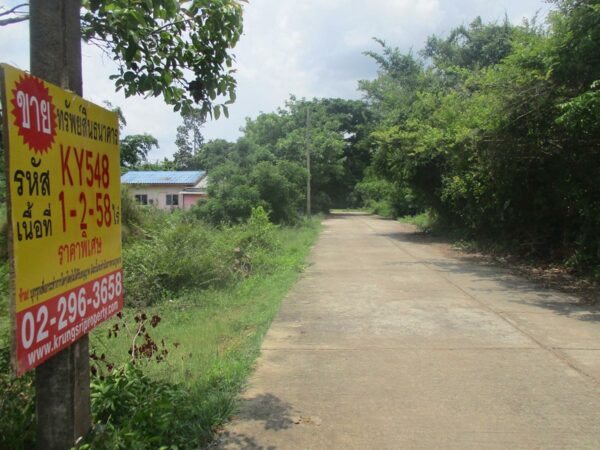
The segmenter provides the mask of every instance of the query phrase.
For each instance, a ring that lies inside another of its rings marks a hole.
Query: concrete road
[[[264,342],[256,370],[245,393],[241,412],[216,441],[222,449],[383,449],[426,448],[481,449],[600,448],[600,310],[578,306],[575,298],[536,286],[503,270],[459,259],[443,245],[417,235],[412,227],[366,215],[336,214],[324,221],[324,230],[311,255],[311,264],[286,299]]]

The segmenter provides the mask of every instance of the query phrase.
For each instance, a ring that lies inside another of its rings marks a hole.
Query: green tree
[[[197,216],[214,224],[228,224],[241,222],[249,218],[253,207],[267,205],[261,200],[257,187],[249,184],[247,174],[233,162],[228,162],[214,169],[210,174],[210,182],[208,186],[208,199],[201,202],[192,210]]]
[[[119,72],[111,76],[118,90],[123,89],[126,96],[137,95],[163,96],[164,100],[176,110],[190,111],[194,103],[199,103],[202,114],[220,115],[221,109],[227,114],[227,104],[235,100],[235,83],[232,66],[233,58],[230,51],[238,41],[242,31],[242,6],[237,0],[194,0],[187,2],[172,0],[137,1],[125,0],[115,0],[108,2],[97,0],[85,0],[82,18],[83,39],[108,51],[119,64]],[[214,104],[218,96],[225,96],[229,99],[221,104]]]
[[[121,166],[128,169],[137,169],[142,163],[146,162],[148,153],[154,148],[159,148],[158,140],[149,134],[145,133],[145,134],[125,136],[120,143],[120,152]]]
[[[597,234],[600,224],[600,188],[596,180],[600,165],[600,110],[599,51],[596,43],[599,39],[600,7],[597,1],[555,0],[556,9],[550,13],[547,27],[537,26],[534,20],[515,27],[505,20],[502,24],[484,24],[479,18],[468,26],[455,29],[448,38],[430,37],[425,49],[418,58],[384,47],[382,54],[374,55],[380,69],[377,78],[360,84],[377,122],[371,135],[375,150],[369,175],[357,186],[357,194],[369,200],[383,198],[390,203],[401,198],[416,200],[419,208],[432,209],[440,220],[473,236],[492,238],[522,252],[567,260],[574,266],[588,266],[600,260],[600,240]]]
[[[196,158],[199,166],[202,170],[210,171],[219,165],[224,163],[229,157],[234,144],[223,139],[216,139],[207,142],[201,146]]]
[[[174,163],[177,170],[189,170],[201,168],[199,165],[198,154],[203,143],[203,137],[201,133],[201,128],[205,121],[201,110],[193,108],[183,113],[182,112],[183,124],[177,127],[177,132],[175,142],[177,150],[174,155]]]
[[[453,29],[447,38],[443,39],[437,36],[432,36],[428,38],[423,54],[426,58],[430,58],[435,66],[440,69],[455,67],[466,68],[472,70],[496,64],[512,52],[512,41],[516,29],[510,23],[506,16],[501,24],[494,23],[484,24],[480,16],[471,22],[468,27],[462,26]]]
[[[371,113],[363,102],[340,99],[327,99],[299,100],[292,96],[286,103],[285,107],[273,113],[262,114],[253,120],[248,119],[244,131],[244,139],[254,146],[252,152],[254,161],[275,159],[293,162],[301,166],[305,165],[307,145],[311,152],[311,183],[313,195],[312,202],[316,209],[326,210],[333,205],[341,207],[348,205],[354,185],[370,162],[371,153],[367,144],[371,119]],[[307,110],[310,114],[310,129],[307,131]]]
[[[242,32],[242,0],[192,0],[184,2],[176,0],[83,0],[81,19],[83,40],[98,46],[118,63],[118,71],[110,77],[114,81],[117,91],[122,89],[127,97],[134,95],[160,96],[177,111],[187,112],[197,103],[203,116],[209,114],[218,118],[222,112],[228,116],[227,105],[235,101],[235,86],[232,49],[238,41]],[[17,7],[0,11],[0,27],[28,19],[25,2]],[[225,98],[224,102],[218,102],[216,98]]]
[[[273,221],[280,223],[291,223],[297,220],[306,203],[306,152],[308,147],[311,152],[311,181],[313,209],[326,211],[332,206],[347,206],[353,198],[354,185],[362,176],[371,159],[370,140],[371,113],[364,102],[339,99],[325,99],[301,100],[291,97],[284,107],[275,112],[259,114],[255,119],[247,119],[243,135],[235,144],[220,140],[213,141],[203,145],[195,158],[200,167],[210,171],[209,200],[198,209],[198,214],[213,222],[226,221],[231,222],[247,218],[252,207],[263,206]],[[307,130],[306,114],[310,109],[311,125]]]

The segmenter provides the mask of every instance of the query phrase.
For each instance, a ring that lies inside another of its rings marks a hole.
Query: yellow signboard
[[[7,151],[6,156],[6,179],[9,201],[9,227],[15,360],[17,373],[22,374],[68,346],[98,324],[120,311],[123,303],[121,248],[121,227],[119,129],[117,114],[93,104],[74,94],[3,63],[3,105]]]

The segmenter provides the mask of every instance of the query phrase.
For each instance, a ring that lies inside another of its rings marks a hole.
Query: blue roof
[[[121,182],[124,184],[175,184],[194,185],[205,176],[205,171],[129,171],[121,176]]]

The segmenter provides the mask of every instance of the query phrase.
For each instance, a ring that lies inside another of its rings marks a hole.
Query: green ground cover
[[[238,396],[258,354],[263,337],[281,302],[304,266],[307,255],[320,230],[319,219],[303,222],[293,227],[278,227],[269,223],[264,213],[257,211],[247,223],[227,227],[213,228],[185,215],[157,215],[150,218],[142,215],[137,223],[130,224],[124,248],[125,288],[130,290],[122,316],[106,323],[91,333],[93,432],[86,438],[83,448],[203,448],[212,438],[214,431],[234,414]],[[0,427],[0,448],[30,448],[35,437],[34,398],[31,374],[15,381],[8,372],[8,360],[5,305],[4,298],[0,328],[4,330],[0,339],[0,415],[4,418]],[[183,246],[173,250],[171,238],[182,232],[186,233]],[[145,296],[142,288],[149,289]]]

